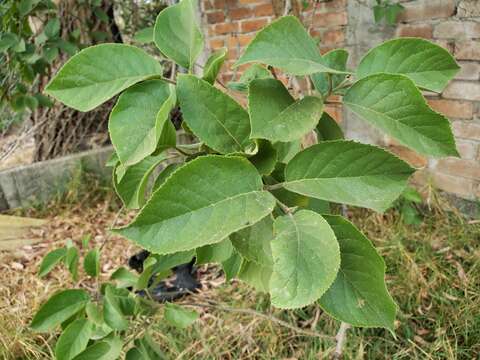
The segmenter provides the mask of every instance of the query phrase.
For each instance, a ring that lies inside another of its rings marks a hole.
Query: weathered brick
[[[476,101],[480,101],[480,82],[456,81],[452,81],[446,88],[442,93],[445,98],[452,99],[469,100]]]
[[[461,41],[455,43],[455,51],[454,53],[456,58],[460,60],[480,60],[480,41]]]
[[[335,30],[328,30],[324,32],[322,37],[321,38],[321,44],[324,45],[335,45],[343,43],[345,40],[345,31],[342,29],[339,29]]]
[[[402,159],[406,161],[410,164],[416,168],[422,168],[426,166],[428,162],[427,158],[411,150],[406,147],[399,145],[388,146],[388,150],[392,152]]]
[[[452,123],[452,128],[455,136],[460,138],[476,140],[480,139],[480,122],[474,121],[456,121]]]
[[[266,19],[253,19],[251,20],[245,20],[241,22],[241,32],[243,33],[247,33],[260,30],[262,28],[268,24],[268,20]]]
[[[429,0],[427,1],[419,1],[408,3],[404,3],[405,10],[399,16],[399,22],[408,22],[441,18],[447,18],[453,15],[455,11],[455,0]]]
[[[246,46],[252,41],[254,37],[253,35],[245,34],[239,34],[238,36],[238,40],[241,47],[245,47]]]
[[[480,17],[480,1],[476,0],[461,0],[457,7],[457,16],[462,17]]]
[[[313,25],[317,27],[331,27],[335,26],[346,25],[348,22],[348,18],[347,14],[344,10],[343,12],[328,13],[322,14],[316,14],[316,15],[313,21]]]
[[[445,158],[437,161],[435,169],[445,174],[454,176],[458,176],[471,179],[480,179],[480,162],[473,160],[462,159],[454,158]]]
[[[235,22],[231,23],[221,23],[214,26],[213,31],[212,31],[214,35],[222,35],[231,33],[236,32],[238,32],[239,29],[238,22]]]
[[[253,4],[264,3],[269,2],[265,0],[239,0],[239,3],[243,5]]]
[[[342,9],[346,7],[347,5],[347,0],[331,0],[333,1],[319,2],[318,1],[318,6],[317,11],[323,12],[327,11],[331,11],[333,9]]]
[[[224,11],[216,11],[214,12],[210,12],[206,14],[207,16],[207,22],[211,24],[221,23],[225,20],[225,16],[223,12]]]
[[[215,50],[216,50],[225,46],[225,44],[224,39],[212,39],[209,41],[209,45],[210,49]]]
[[[250,18],[253,14],[252,10],[248,8],[235,8],[237,9],[233,9],[229,10],[228,15],[230,19],[234,20],[238,20],[243,19]]]
[[[436,111],[444,115],[449,118],[460,119],[473,119],[473,103],[466,101],[460,101],[440,99],[428,99],[429,105]]]
[[[274,14],[274,9],[272,4],[270,3],[266,3],[268,4],[262,4],[258,5],[253,8],[255,16],[258,17],[269,16],[273,16]]]
[[[448,175],[437,172],[431,172],[431,178],[435,186],[442,190],[448,192],[453,193],[462,197],[469,199],[473,198],[473,194],[474,182],[472,179],[460,178],[462,177]]]
[[[480,37],[480,23],[469,21],[444,21],[435,26],[434,35],[436,38],[459,39],[468,39],[476,37]]]
[[[459,73],[456,75],[455,79],[462,80],[478,80],[480,77],[480,63],[476,62],[460,62],[461,69]]]
[[[418,24],[412,25],[406,24],[404,25],[399,25],[397,28],[396,35],[399,37],[418,37],[430,39],[433,35],[433,29],[432,25],[428,24]]]
[[[476,159],[478,152],[479,147],[479,143],[474,141],[465,140],[459,139],[457,139],[456,142],[457,149],[462,159],[472,160]]]

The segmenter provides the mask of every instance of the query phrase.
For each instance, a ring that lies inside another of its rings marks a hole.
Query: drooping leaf
[[[64,246],[63,248],[56,249],[50,252],[44,257],[40,266],[39,273],[39,277],[43,277],[47,275],[55,266],[63,260],[67,252],[67,250]]]
[[[360,79],[376,73],[402,74],[408,77],[418,86],[425,89],[437,92],[441,92],[445,87],[449,81],[453,79],[460,69],[459,66],[449,52],[442,47],[424,39],[416,38],[400,38],[387,41],[372,49],[363,57],[357,69],[357,75]]]
[[[138,280],[138,276],[130,271],[123,267],[119,267],[111,276],[111,280],[115,280],[117,284],[118,287],[123,288],[128,287],[132,287],[136,284]]]
[[[176,169],[182,165],[183,164],[175,163],[171,163],[166,166],[160,173],[155,180],[152,191],[153,191],[157,190]]]
[[[166,303],[165,306],[165,314],[164,312],[165,319],[169,324],[178,328],[183,329],[187,327],[191,324],[198,319],[199,315],[196,311],[187,309],[178,305],[171,303]]]
[[[273,270],[269,284],[272,304],[280,308],[297,308],[309,305],[321,297],[334,281],[340,266],[340,258],[339,245],[331,228],[322,216],[312,211],[306,210],[301,210],[292,215],[287,215],[276,218],[274,225],[275,237],[271,243],[273,262]]]
[[[335,140],[339,140],[344,139],[344,135],[342,130],[336,121],[326,112],[324,112],[321,117],[319,122],[316,127],[316,132],[318,141]]]
[[[273,22],[257,33],[257,34],[235,65],[236,66],[252,62],[258,62],[277,67],[289,74],[296,75],[307,75],[319,72],[327,72],[338,73],[338,71],[327,67],[324,63],[315,42],[308,34],[303,25],[296,16],[285,16]]]
[[[253,287],[258,291],[268,293],[269,291],[269,283],[271,278],[272,272],[272,264],[261,264],[251,261],[244,259],[242,263],[239,271],[237,277],[248,284]]]
[[[273,78],[272,73],[263,66],[259,64],[253,64],[247,69],[243,72],[239,79],[235,82],[233,81],[228,83],[227,86],[229,88],[241,92],[247,92],[250,82],[256,79]]]
[[[294,102],[290,95],[281,82],[273,79],[260,79],[251,82],[249,88],[249,111],[251,123],[251,138],[260,138],[270,140],[274,142],[287,142],[296,140],[315,128],[316,125],[322,113],[323,103],[319,98],[308,96]]]
[[[311,75],[311,79],[314,85],[316,90],[322,94],[322,96],[326,96],[328,93],[331,84],[332,90],[339,86],[345,78],[347,74],[332,74],[318,73]],[[342,49],[336,49],[328,52],[322,56],[323,62],[329,67],[338,70],[342,71],[346,71],[346,66],[349,54],[346,50]],[[331,81],[329,78],[330,75]]]
[[[189,162],[172,174],[162,186],[155,192],[134,221],[126,227],[115,231],[154,253],[165,254],[192,249],[205,245],[219,242],[232,233],[257,222],[273,210],[275,201],[271,194],[262,190],[263,186],[260,176],[254,167],[245,159],[237,157],[203,156]]]
[[[55,352],[56,359],[61,360],[70,360],[83,351],[87,347],[93,328],[93,324],[87,319],[79,319],[72,322],[63,332],[56,343]]]
[[[396,139],[401,143],[424,155],[436,157],[445,156],[458,156],[453,135],[447,118],[431,109],[420,92],[411,80],[404,75],[384,74],[373,74],[358,81],[349,89],[344,97],[344,104],[366,121],[385,132]]]
[[[160,12],[157,17],[154,29],[154,40],[156,45],[162,53],[177,63],[185,68],[192,69],[194,63],[202,51],[204,43],[203,36],[197,24],[195,7],[197,3],[192,0],[183,0],[178,4],[168,7]]]
[[[120,355],[122,350],[123,342],[121,338],[116,336],[110,336],[100,341],[95,343],[87,348],[81,353],[72,360],[117,360]]]
[[[355,326],[374,327],[384,327],[393,331],[393,324],[395,317],[396,307],[386,288],[384,277],[385,273],[385,265],[383,260],[369,241],[355,226],[345,219],[339,216],[324,216],[333,230],[340,246],[341,266],[336,278],[332,285],[320,299],[320,304],[325,311],[335,318]]]
[[[217,78],[217,76],[226,58],[227,52],[227,48],[223,48],[211,54],[206,63],[204,67],[203,80],[207,81],[208,83],[213,84]]]
[[[84,269],[87,274],[93,277],[97,277],[99,275],[100,271],[100,250],[97,248],[90,250],[86,255],[84,259]]]
[[[69,290],[65,290],[55,294],[44,304],[41,307],[34,317],[30,326],[36,331],[41,332],[46,332],[51,330],[83,309],[89,300],[89,296],[86,291],[78,289],[71,289]]]
[[[136,32],[133,38],[133,40],[142,44],[146,44],[151,43],[154,41],[154,27],[147,27],[145,28],[140,30]]]
[[[149,80],[133,86],[127,90],[120,96],[109,117],[109,131],[113,146],[122,164],[128,166],[135,164],[153,153],[156,149],[162,134],[168,130],[167,126],[172,126],[169,120],[169,115],[170,111],[175,105],[176,100],[175,91],[173,86],[161,80]],[[166,147],[175,146],[175,142],[172,143],[160,144]]]
[[[271,173],[274,169],[277,162],[278,156],[277,151],[270,142],[262,139],[257,140],[258,146],[258,152],[254,155],[249,158],[249,160],[257,169],[259,173],[263,175],[267,175]]]
[[[144,205],[146,198],[146,190],[149,178],[155,168],[163,161],[167,158],[166,153],[162,153],[156,156],[149,156],[140,162],[127,168],[125,173],[122,177],[120,181],[117,181],[117,177],[114,171],[114,188],[124,204],[126,208],[133,209],[137,209]]]
[[[271,242],[273,238],[273,221],[271,216],[268,216],[255,224],[239,231],[231,235],[231,241],[236,250],[246,259],[250,262],[254,262],[258,264],[271,265],[273,264],[271,249]]]
[[[387,209],[406,187],[408,178],[415,171],[409,165],[389,152],[375,146],[348,141],[337,140],[322,142],[306,149],[296,155],[288,164],[285,170],[285,189],[307,196],[334,202],[369,208],[381,212]]]
[[[228,259],[232,255],[233,251],[233,247],[231,242],[229,238],[227,238],[216,244],[207,245],[196,249],[196,264],[217,263],[221,263]]]
[[[79,257],[79,253],[78,249],[74,246],[70,246],[72,247],[68,247],[64,260],[67,268],[72,276],[72,277],[75,282],[78,278],[78,269]]]
[[[191,75],[179,75],[177,82],[177,94],[181,107],[184,120],[193,133],[208,146],[217,151],[224,154],[240,152],[244,152],[246,147],[252,143],[249,139],[250,131],[250,121],[247,112],[236,102],[230,97],[208,83]]]
[[[105,323],[113,329],[118,330],[123,330],[127,329],[129,324],[128,320],[124,316],[120,304],[115,293],[114,289],[111,285],[107,285],[105,289],[104,304],[104,309],[103,314]]]
[[[236,277],[240,269],[241,264],[242,262],[242,258],[236,250],[235,249],[229,259],[225,260],[222,264],[222,268],[225,274],[225,277],[227,282],[231,280],[235,277]]]
[[[161,76],[162,68],[158,62],[144,51],[132,46],[121,44],[101,44],[86,48],[68,60],[45,88],[45,92],[66,105],[80,111],[88,111],[93,109],[127,88],[134,84],[152,77]]]

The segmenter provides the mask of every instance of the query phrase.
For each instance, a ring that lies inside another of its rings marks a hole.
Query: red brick
[[[470,100],[475,101],[480,101],[480,82],[476,81],[477,82],[459,81],[452,81],[446,88],[442,93],[443,97],[450,99]]]
[[[478,80],[480,77],[480,63],[476,62],[460,62],[461,69],[459,73],[456,75],[455,79],[462,80]]]
[[[431,25],[427,24],[418,24],[414,25],[399,25],[397,28],[397,36],[400,37],[417,37],[429,39],[432,38],[433,34],[433,28]]]
[[[204,0],[203,3],[204,10],[221,9],[225,8],[226,3],[225,0]]]
[[[471,179],[467,179],[455,176],[448,175],[436,172],[432,172],[431,175],[432,180],[435,186],[442,190],[458,195],[465,198],[472,199],[473,197],[473,193],[474,181]]]
[[[326,46],[331,45],[336,45],[344,42],[345,40],[345,31],[342,29],[338,30],[327,30],[323,35],[321,38],[321,44]]]
[[[271,16],[275,15],[274,14],[274,12],[273,5],[270,3],[266,3],[268,4],[263,4],[255,6],[254,9],[254,13],[256,17]]]
[[[473,103],[465,101],[460,101],[440,99],[428,99],[428,102],[432,109],[444,115],[449,118],[464,119],[473,119]]]
[[[251,10],[247,8],[235,8],[237,9],[233,9],[228,12],[228,15],[231,19],[236,20],[245,19],[251,17],[253,14],[252,10]]]
[[[447,18],[455,14],[455,0],[429,0],[427,1],[421,1],[409,3],[404,3],[405,10],[399,15],[399,22],[410,22],[414,21],[434,19],[443,18]]]
[[[423,156],[411,150],[406,147],[399,145],[394,146],[388,146],[388,150],[395,154],[402,159],[406,161],[414,167],[417,168],[425,168],[428,163],[428,159]]]
[[[238,23],[236,22],[232,23],[222,23],[215,25],[215,27],[213,29],[213,34],[220,35],[228,34],[229,33],[238,32]]]
[[[247,46],[253,39],[254,37],[253,35],[243,34],[239,34],[238,37],[238,41],[241,47]]]
[[[341,9],[345,8],[347,4],[347,0],[331,0],[333,1],[322,2],[318,4],[317,12],[318,11],[323,12],[332,10],[333,9]]]
[[[480,123],[471,121],[454,121],[452,124],[452,128],[455,136],[460,138],[476,140],[480,139]]]
[[[207,16],[207,22],[211,24],[222,23],[225,19],[225,17],[223,11],[214,11],[216,12],[211,12],[206,14]]]
[[[239,4],[238,0],[224,0],[226,3],[226,7],[229,9],[236,8]]]
[[[209,42],[210,49],[215,50],[216,50],[225,46],[225,43],[223,39],[211,39]]]
[[[480,179],[480,162],[474,160],[470,160],[454,158],[445,158],[439,160],[435,166],[435,169],[445,174],[448,174],[454,176],[458,176],[471,179]]]
[[[434,34],[435,38],[460,39],[467,39],[476,37],[480,37],[480,23],[464,21],[445,21],[440,23],[435,27]]]
[[[253,4],[264,3],[268,2],[269,1],[261,0],[239,0],[239,3],[243,5]]]
[[[346,25],[348,21],[348,17],[346,12],[335,12],[337,13],[316,14],[316,15],[313,21],[313,25],[317,27],[330,27],[335,26]]]
[[[241,22],[241,32],[243,33],[247,33],[259,30],[268,24],[268,20],[266,19],[255,19],[251,20],[245,20]]]
[[[467,140],[457,139],[456,142],[457,149],[462,159],[473,160],[477,157],[478,154],[479,144],[478,142],[472,141]]]
[[[234,48],[230,48],[229,50],[228,48],[227,59],[232,60],[236,60],[238,57],[238,50]]]
[[[461,42],[455,42],[455,57],[460,60],[480,60],[480,41],[465,41]]]
[[[334,104],[326,104],[324,110],[326,112],[339,123],[342,123],[343,121],[343,114],[342,107]]]

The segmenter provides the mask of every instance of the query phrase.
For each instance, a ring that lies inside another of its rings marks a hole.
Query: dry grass
[[[404,226],[395,210],[382,215],[360,210],[353,211],[350,215],[353,220],[373,241],[386,260],[388,286],[399,306],[396,327],[396,338],[383,329],[356,329],[349,331],[344,356],[349,359],[474,359],[480,352],[480,224],[468,222],[454,212],[443,212],[444,204],[440,204],[426,214],[425,222],[420,227]],[[40,244],[2,254],[0,289],[0,358],[51,359],[55,335],[33,334],[27,326],[35,310],[56,289],[75,286],[93,288],[94,284],[87,280],[79,284],[73,284],[65,270],[58,271],[41,280],[35,275],[41,258],[49,249],[60,246],[69,238],[78,243],[84,234],[91,233],[93,242],[101,244],[119,207],[107,191],[99,198],[71,196],[66,205],[54,204],[50,208],[32,211],[28,215],[37,215],[51,219],[47,226],[35,234],[43,240]],[[155,338],[170,359],[315,359],[331,357],[335,343],[329,339],[307,337],[259,317],[235,312],[209,308],[199,310],[202,317],[188,330],[178,330],[167,325],[158,314],[146,323],[137,325],[128,336],[133,337],[147,325],[151,326]],[[244,284],[236,282],[224,286],[222,274],[214,268],[201,268],[201,276],[204,287],[200,294],[183,299],[183,303],[201,303],[211,301],[233,308],[250,308],[276,317],[298,327],[333,336],[340,326],[314,306],[295,311],[279,311],[271,308],[267,296],[255,293]],[[117,237],[111,237],[103,251],[102,275],[104,280],[136,250],[131,244]],[[128,216],[122,216],[121,222],[126,222]]]

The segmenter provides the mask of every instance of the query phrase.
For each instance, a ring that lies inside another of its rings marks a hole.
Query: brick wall
[[[329,99],[326,110],[347,129],[349,137],[380,143],[386,146],[418,167],[424,168],[415,175],[415,181],[422,183],[431,182],[440,189],[470,200],[480,198],[480,0],[429,0],[401,1],[406,9],[395,28],[374,24],[372,10],[374,0],[334,0],[318,3],[314,10],[312,3],[304,10],[299,0],[292,0],[291,12],[298,16],[313,36],[320,39],[319,48],[322,53],[334,48],[345,47],[351,51],[351,66],[355,65],[367,49],[390,37],[412,36],[430,39],[449,50],[463,68],[441,95],[427,94],[430,105],[450,118],[461,158],[426,159],[400,146],[387,137],[382,136],[362,123],[358,125],[352,115],[343,110],[337,99]],[[221,80],[225,82],[238,78],[243,68],[232,70],[231,66],[254,36],[256,32],[284,12],[286,0],[199,0],[208,46],[212,51],[225,46],[229,49],[228,60],[222,71]]]

